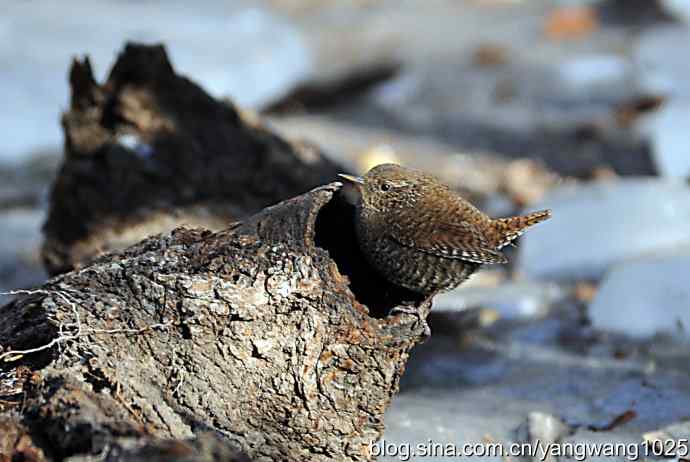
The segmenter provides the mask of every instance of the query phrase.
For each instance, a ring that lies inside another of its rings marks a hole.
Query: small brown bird
[[[500,250],[521,235],[525,229],[550,217],[550,211],[546,210],[523,216],[495,219],[489,217],[432,176],[393,164],[382,164],[373,168],[362,177],[341,174],[358,192],[355,223],[357,238],[362,252],[369,263],[390,282],[424,295],[428,300],[439,292],[453,289],[465,280],[483,264],[507,263],[507,258]]]

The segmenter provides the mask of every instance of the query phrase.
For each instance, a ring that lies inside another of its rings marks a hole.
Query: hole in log
[[[339,193],[335,193],[331,200],[320,209],[317,216],[315,226],[315,244],[328,252],[331,259],[335,262],[340,273],[350,279],[349,288],[359,303],[366,306],[369,310],[370,316],[377,318],[384,318],[394,306],[405,305],[418,305],[422,300],[422,296],[399,286],[390,283],[381,276],[367,263],[360,250],[355,234],[354,221],[355,207],[346,202]]]

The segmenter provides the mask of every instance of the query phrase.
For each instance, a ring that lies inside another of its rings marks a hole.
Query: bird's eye
[[[381,191],[386,192],[390,190],[391,189],[391,185],[387,183],[382,183],[380,187]]]

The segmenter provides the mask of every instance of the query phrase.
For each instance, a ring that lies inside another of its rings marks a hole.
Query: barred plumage
[[[515,240],[526,228],[549,218],[551,212],[546,210],[519,217],[492,219],[432,176],[393,164],[383,164],[373,168],[362,178],[343,175],[359,192],[355,225],[359,244],[365,257],[374,268],[392,283],[425,295],[452,289],[464,281],[483,264],[507,263],[507,259],[500,249]]]

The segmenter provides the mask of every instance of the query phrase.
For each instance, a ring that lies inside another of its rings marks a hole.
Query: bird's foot
[[[416,317],[418,323],[421,323],[423,331],[422,336],[425,339],[431,336],[431,330],[425,318],[420,311],[420,309],[414,306],[397,306],[392,309],[390,315],[401,314],[408,314],[412,315]]]

